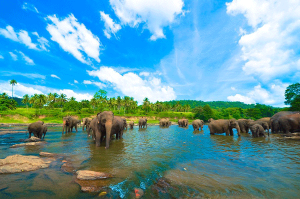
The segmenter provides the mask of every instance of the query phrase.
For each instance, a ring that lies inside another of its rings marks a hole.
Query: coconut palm
[[[26,105],[28,111],[28,104],[30,99],[28,94],[25,94],[23,97],[22,103]]]
[[[12,86],[12,99],[13,97],[13,86],[17,84],[17,81],[13,79],[10,81],[10,83]]]

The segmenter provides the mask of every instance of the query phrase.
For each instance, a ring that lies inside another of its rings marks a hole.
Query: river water
[[[252,138],[249,134],[238,137],[235,131],[234,136],[216,135],[210,135],[207,125],[202,131],[194,132],[191,125],[187,128],[180,128],[175,125],[168,128],[161,128],[157,126],[150,126],[146,129],[140,130],[136,127],[132,130],[125,131],[122,140],[112,140],[109,149],[105,151],[104,142],[101,147],[97,148],[87,133],[80,130],[76,133],[61,134],[61,128],[49,128],[45,139],[47,144],[39,146],[31,146],[16,148],[8,148],[12,145],[20,143],[20,139],[27,138],[28,134],[23,133],[0,135],[0,159],[16,154],[29,155],[37,155],[41,152],[57,153],[66,155],[73,165],[75,170],[84,169],[111,173],[116,177],[110,180],[105,180],[104,186],[108,193],[104,198],[131,198],[134,187],[144,189],[145,194],[142,198],[300,198],[300,140],[284,140],[278,135],[272,135],[266,138]],[[13,174],[0,175],[0,198],[90,198],[99,197],[98,194],[86,193],[81,192],[79,185],[74,182],[74,175],[60,171],[61,163],[55,162],[48,168],[35,171]],[[173,185],[158,194],[155,188],[155,184],[162,177]]]

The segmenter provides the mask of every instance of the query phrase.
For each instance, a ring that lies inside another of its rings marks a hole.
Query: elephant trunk
[[[105,149],[108,149],[109,148],[109,144],[111,135],[112,125],[112,120],[109,121],[108,120],[105,124],[106,134],[106,145]]]
[[[241,131],[239,125],[238,126],[237,124],[236,129],[238,133],[238,137],[239,136],[241,135]]]

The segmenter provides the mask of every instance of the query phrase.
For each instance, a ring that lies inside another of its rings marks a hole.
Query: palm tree
[[[13,87],[16,83],[17,85],[17,81],[13,79],[10,81],[10,83],[12,86],[12,99],[13,97]]]
[[[26,104],[27,109],[28,111],[28,104],[30,99],[28,94],[25,94],[23,97],[22,103],[25,104]]]
[[[143,107],[146,112],[148,112],[150,107],[150,103],[148,98],[146,97],[143,101]]]
[[[7,92],[6,94],[5,92],[1,94],[0,97],[3,98],[8,98]]]
[[[61,93],[61,94],[58,99],[59,101],[59,103],[61,107],[61,112],[62,110],[63,104],[67,101],[66,96],[66,94]]]
[[[47,97],[43,94],[39,94],[35,102],[36,103],[38,107],[42,108],[47,102]]]
[[[73,97],[72,98],[71,96],[70,101],[75,101],[77,99]]]
[[[116,102],[117,100],[118,109],[120,114],[120,109],[122,102],[122,100],[120,96],[118,96]]]
[[[53,101],[56,102],[58,97],[60,96],[56,93],[54,93],[53,96]]]
[[[126,108],[127,110],[130,105],[130,97],[126,96],[125,95],[123,100],[124,108],[124,115],[126,111]]]

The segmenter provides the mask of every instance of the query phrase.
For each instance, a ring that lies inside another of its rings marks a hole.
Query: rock
[[[112,177],[111,175],[106,173],[100,172],[91,171],[87,170],[80,170],[76,172],[77,174],[77,179],[82,180],[91,180],[104,179]]]
[[[56,154],[47,152],[40,152],[39,155],[43,157],[58,157],[59,155],[60,154]]]
[[[63,162],[65,163],[61,166],[61,170],[64,172],[69,173],[73,173],[75,169],[74,168],[71,162],[65,161],[67,162],[64,162],[65,160]]]
[[[80,180],[76,179],[75,182],[81,186],[81,191],[86,192],[100,192],[105,190],[106,189],[104,188],[109,186],[111,182],[108,180]]]
[[[16,173],[28,171],[31,171],[43,168],[47,168],[51,162],[52,161],[47,160],[47,161],[42,159],[42,158],[35,156],[11,155],[13,156],[9,156],[4,159],[0,159],[0,174],[12,173]]]
[[[17,144],[10,146],[10,148],[14,148],[26,146],[32,146],[41,145],[45,143],[46,142],[29,142],[27,143]]]
[[[21,141],[28,142],[37,142],[41,141],[41,139],[36,137],[33,137],[29,138]]]

